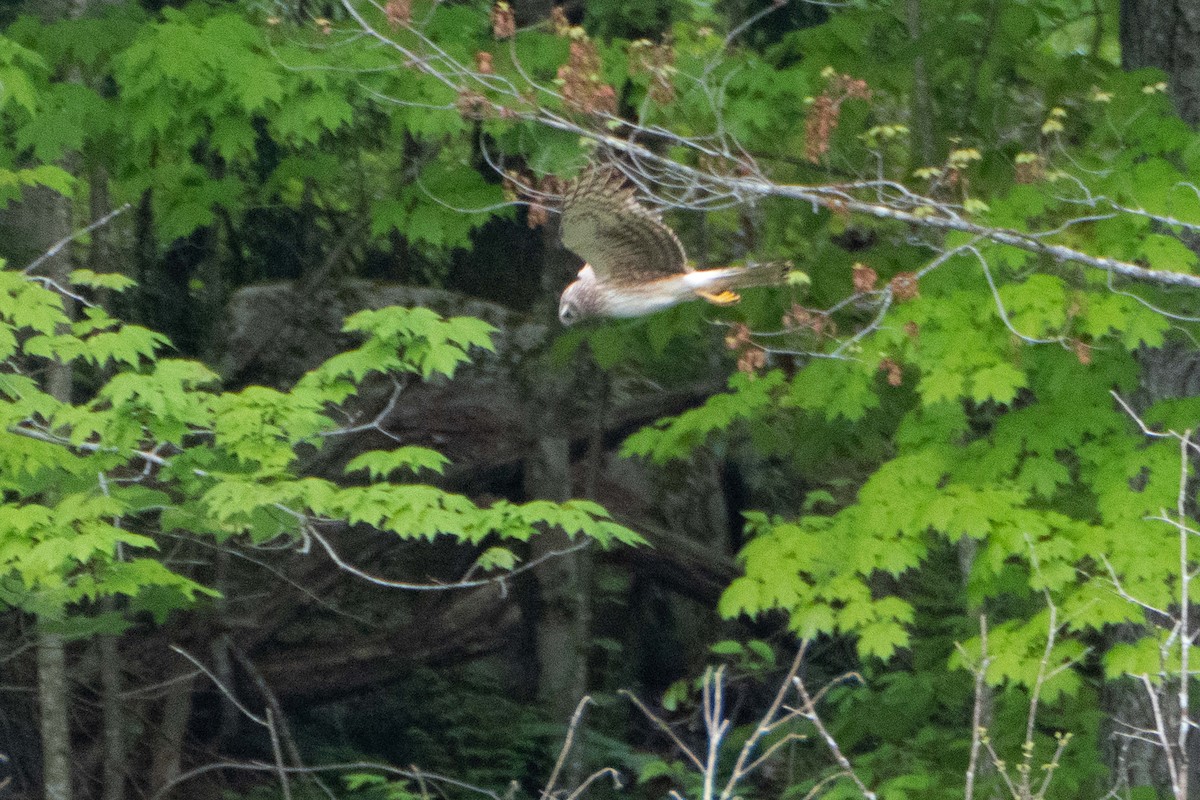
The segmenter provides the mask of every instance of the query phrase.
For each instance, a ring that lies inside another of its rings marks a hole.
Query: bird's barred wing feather
[[[689,271],[683,246],[673,231],[663,223],[656,212],[639,203],[634,191],[617,171],[610,168],[588,168],[568,187],[564,195],[561,222],[561,237],[565,246],[590,264],[599,281],[612,284],[637,285]]]

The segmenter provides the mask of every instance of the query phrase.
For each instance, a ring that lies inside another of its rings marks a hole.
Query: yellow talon
[[[732,291],[726,290],[718,293],[714,293],[701,291],[696,293],[702,298],[715,305],[723,306],[735,304],[740,300],[740,295]]]

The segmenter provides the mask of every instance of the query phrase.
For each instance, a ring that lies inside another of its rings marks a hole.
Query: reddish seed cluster
[[[672,75],[675,58],[674,51],[668,43],[654,44],[646,39],[634,41],[629,47],[631,74],[648,74],[650,78],[648,93],[650,99],[660,105],[672,103],[676,96]]]
[[[798,304],[793,304],[791,308],[782,318],[782,325],[788,329],[807,328],[819,336],[827,334],[836,336],[836,324],[826,315],[818,312],[814,312]]]
[[[823,155],[829,150],[830,140],[839,123],[841,104],[848,99],[870,100],[871,90],[864,80],[841,74],[834,74],[827,89],[814,99],[807,113],[805,124],[805,158],[813,163],[818,163]]]
[[[516,32],[515,14],[512,6],[504,0],[499,0],[493,6],[491,14],[491,20],[493,35],[497,40],[512,38]]]
[[[670,79],[669,73],[662,71],[654,73],[648,92],[650,99],[655,103],[661,105],[672,103],[676,97],[674,85]]]
[[[548,175],[537,181],[531,175],[514,170],[507,170],[502,185],[506,201],[513,202],[523,200],[528,203],[527,224],[530,229],[535,229],[548,223],[550,216],[549,210],[541,201],[543,197],[561,195],[563,190],[563,182],[555,176]],[[536,191],[530,191],[530,187],[536,187]]]
[[[725,338],[727,348],[738,353],[737,370],[749,374],[753,373],[765,366],[766,356],[765,350],[752,341],[750,329],[745,324],[737,323],[730,327],[730,331]]]
[[[874,290],[879,276],[875,270],[861,263],[855,263],[852,268],[853,278],[853,286],[856,293],[862,294],[870,292]]]
[[[412,14],[412,4],[411,0],[388,0],[385,7],[385,16],[390,26],[394,29],[411,24]]]
[[[895,275],[889,283],[892,293],[894,299],[899,302],[904,302],[919,297],[919,286],[917,277],[914,272],[902,272]]]
[[[587,39],[571,40],[568,62],[558,69],[562,97],[568,107],[589,114],[615,114],[618,101],[614,89],[599,79],[601,65],[595,44]]]
[[[550,27],[554,35],[561,36],[565,36],[569,34],[571,26],[563,6],[556,5],[552,8],[550,16]]]
[[[1043,181],[1046,177],[1046,163],[1045,158],[1040,156],[1031,159],[1018,161],[1015,165],[1015,179],[1017,183],[1029,184]]]
[[[886,373],[886,378],[889,385],[893,386],[897,386],[901,385],[903,378],[903,373],[899,364],[890,358],[885,358],[878,364],[878,369]]]
[[[527,227],[530,229],[536,229],[549,223],[549,211],[546,207],[536,203],[529,203],[527,214]]]
[[[1092,364],[1092,347],[1087,343],[1080,340],[1073,340],[1071,344],[1072,349],[1078,360],[1082,365],[1086,366]]]
[[[528,180],[524,186],[534,186],[539,187],[535,197],[556,197],[563,193],[563,181],[553,175],[547,175],[539,181]],[[529,198],[529,212],[525,219],[530,230],[538,228],[550,221],[550,210],[534,198]]]
[[[459,92],[456,102],[456,109],[464,118],[477,120],[486,118],[489,105],[487,99],[481,93],[468,89],[464,89]]]
[[[833,80],[830,89],[837,93],[841,93],[845,99],[856,99],[868,101],[872,98],[872,92],[866,81],[844,74],[839,74]]]
[[[766,358],[765,352],[762,348],[756,347],[744,349],[737,360],[737,369],[742,372],[748,374],[754,373],[765,366]]]
[[[749,327],[742,323],[735,323],[730,328],[729,332],[726,336],[724,341],[727,348],[731,350],[738,350],[751,344],[751,337]]]
[[[476,53],[476,69],[479,74],[490,75],[494,74],[493,55],[485,51],[481,51]]]
[[[829,150],[829,142],[833,132],[837,127],[840,115],[840,105],[827,95],[823,94],[815,98],[807,113],[805,123],[805,158],[812,163],[819,163],[820,159]]]

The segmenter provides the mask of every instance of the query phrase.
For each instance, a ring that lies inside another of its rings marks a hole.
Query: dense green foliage
[[[967,759],[962,717],[945,712],[970,705],[971,682],[937,675],[947,668],[969,669],[981,658],[977,614],[989,618],[987,684],[1008,689],[1002,699],[1022,710],[1034,685],[1052,705],[1050,727],[1079,733],[1067,753],[1073,766],[1055,777],[1064,792],[1095,792],[1098,734],[1096,676],[1159,675],[1168,631],[1147,627],[1132,641],[1101,643],[1109,626],[1146,620],[1143,606],[1167,610],[1180,592],[1179,532],[1160,518],[1179,503],[1181,460],[1175,440],[1149,442],[1113,394],[1131,398],[1139,391],[1139,347],[1161,347],[1168,336],[1195,336],[1188,314],[1195,301],[1151,286],[1113,286],[1112,276],[964,234],[951,234],[935,244],[951,257],[919,280],[919,296],[896,301],[842,359],[814,361],[788,378],[778,371],[732,383],[731,393],[630,439],[625,452],[668,461],[734,425],[777,458],[791,459],[811,487],[801,509],[748,516],[751,540],[741,553],[747,572],[723,596],[722,611],[730,615],[784,609],[799,635],[850,634],[869,668],[874,688],[845,698],[847,742],[868,735],[889,743],[863,764],[883,786],[954,796],[961,778],[944,778]],[[933,80],[939,106],[967,103],[968,116],[930,121],[973,145],[950,145],[945,164],[914,173],[935,183],[954,173],[961,206],[982,225],[1017,231],[1061,230],[1055,239],[1097,255],[1137,261],[1154,269],[1193,272],[1197,257],[1176,236],[1200,221],[1193,179],[1199,138],[1174,117],[1155,75],[1122,73],[1096,54],[1063,56],[1054,35],[1061,4],[1043,3],[999,13],[1000,32],[988,54],[945,52],[956,42],[976,42],[985,19],[962,13],[926,35],[941,75],[966,73],[977,81]],[[870,125],[889,123],[887,98],[907,94],[909,44],[865,53],[864,27],[887,40],[886,14],[846,12],[777,46],[803,52],[807,63],[863,76],[874,90],[874,114],[832,145],[830,162],[856,163],[864,146],[876,148],[887,175],[904,182],[915,157],[899,136],[877,145]],[[814,294],[850,278],[848,258],[828,244],[847,224],[834,213],[816,230],[810,219],[791,217],[768,234],[815,237]],[[876,225],[878,245],[853,255],[879,272],[879,284],[930,261],[922,249],[899,246],[889,226]],[[1166,399],[1143,408],[1153,425],[1180,431],[1195,426],[1195,402]],[[1112,213],[1114,205],[1174,218],[1180,225],[1163,227],[1142,215]],[[1056,745],[1046,737],[1036,758],[1046,761]],[[1081,224],[1082,209],[1108,209]],[[1020,165],[1037,162],[1041,171],[1031,177]]]
[[[600,506],[586,502],[475,505],[470,499],[428,485],[387,482],[393,473],[441,472],[446,460],[434,450],[415,446],[362,453],[345,465],[346,473],[368,472],[372,483],[344,486],[297,472],[301,451],[321,447],[324,439],[344,434],[331,414],[373,376],[451,377],[472,348],[489,348],[491,326],[471,318],[443,319],[424,308],[359,312],[347,320],[345,329],[362,334],[364,342],[306,374],[288,393],[255,385],[233,393],[214,389],[218,376],[199,362],[159,357],[166,339],[139,326],[124,325],[90,302],[72,323],[60,292],[19,272],[4,270],[0,312],[7,369],[3,375],[4,599],[7,604],[55,619],[68,608],[114,594],[135,600],[129,611],[149,610],[158,618],[210,591],[148,555],[164,537],[180,530],[221,540],[242,535],[255,542],[319,537],[323,522],[363,523],[406,539],[451,536],[478,545],[494,534],[500,543],[481,554],[480,568],[513,568],[517,558],[502,545],[508,540],[526,541],[540,524],[609,542],[637,543],[639,536],[609,520]],[[41,386],[39,372],[73,367],[98,369],[107,375],[81,402],[60,401]],[[124,277],[77,271],[70,276],[75,287],[127,288]]]

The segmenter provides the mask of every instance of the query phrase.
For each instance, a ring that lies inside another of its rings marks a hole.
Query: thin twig
[[[761,717],[755,729],[743,744],[728,781],[720,796],[722,800],[729,800],[733,797],[738,783],[767,757],[777,749],[779,744],[765,752],[762,757],[751,762],[750,758],[762,737],[769,733],[775,725],[776,717],[790,688],[791,679],[798,674],[807,651],[808,641],[804,640],[798,650],[768,709]],[[796,715],[787,715],[786,719]]]
[[[581,551],[591,545],[592,540],[585,539],[564,549],[549,551],[519,566],[507,571],[502,575],[488,578],[466,579],[444,583],[419,583],[391,580],[371,574],[349,563],[342,558],[324,536],[308,526],[306,533],[322,547],[336,565],[344,571],[378,586],[416,591],[442,591],[481,587],[497,583],[504,592],[507,588],[507,581],[519,574],[531,570],[551,559],[570,555]],[[287,509],[289,513],[296,514],[295,510]]]
[[[595,781],[607,776],[611,778],[614,790],[618,790],[624,787],[619,773],[615,769],[606,767],[596,771],[590,775],[572,792],[563,800],[578,800]]]
[[[715,783],[719,765],[719,757],[720,747],[731,723],[723,717],[724,664],[713,670],[709,670],[702,684],[702,710],[708,742],[703,778],[702,800],[714,800]]]
[[[579,700],[570,721],[565,739],[553,769],[541,794],[542,800],[548,800],[553,794],[555,785],[563,768],[574,741],[576,733],[581,723],[584,711],[591,702],[591,697],[586,695]]]
[[[241,703],[229,687],[228,687],[211,671],[201,662],[182,648],[173,644],[169,648],[187,659],[211,680],[218,690],[244,715],[249,719],[266,728],[270,727],[268,720],[253,713]]]
[[[705,764],[680,738],[663,719],[654,713],[634,694],[627,690],[621,689],[618,693],[628,698],[635,704],[645,717],[670,738],[673,743],[693,765],[697,770],[703,772]]]
[[[1144,673],[1138,676],[1143,685],[1150,703],[1155,723],[1154,734],[1166,760],[1173,793],[1177,800],[1186,800],[1181,791],[1179,776],[1175,756],[1175,749],[1170,740],[1167,730],[1167,724],[1159,698],[1159,694],[1148,674]]]
[[[269,706],[266,710],[266,720],[272,748],[272,752],[277,768],[283,800],[291,800],[292,796],[289,777],[286,768],[272,709]]]
[[[816,710],[813,698],[808,691],[803,680],[798,675],[791,679],[798,691],[803,702],[803,716],[812,723],[822,738],[830,752],[844,772],[850,777],[864,797],[870,800],[877,800],[877,794],[869,789],[858,775],[833,736],[827,729]]]
[[[1176,744],[1179,754],[1179,768],[1178,791],[1180,798],[1186,798],[1189,790],[1190,765],[1189,750],[1187,743],[1189,730],[1191,726],[1189,689],[1191,680],[1190,667],[1190,652],[1192,648],[1192,636],[1190,626],[1190,585],[1192,576],[1189,553],[1189,534],[1194,533],[1186,524],[1186,507],[1190,469],[1189,449],[1191,444],[1192,431],[1188,429],[1180,436],[1180,477],[1176,501],[1177,525],[1179,536],[1179,561],[1180,575],[1178,620],[1180,636],[1180,667],[1178,681],[1178,714]]]
[[[974,701],[972,715],[972,735],[964,795],[965,800],[974,800],[974,787],[982,738],[984,734],[983,717],[984,703],[986,696],[986,673],[990,665],[990,658],[988,654],[988,632],[986,615],[980,613],[980,631],[981,653],[979,662],[975,666]]]
[[[126,203],[108,213],[84,227],[75,231],[57,242],[22,270],[26,274],[30,274],[46,261],[56,255],[67,245],[73,241],[97,229],[106,225],[114,219],[131,208],[130,204]]]
[[[309,774],[325,772],[345,772],[353,770],[369,770],[415,781],[422,778],[477,794],[492,800],[504,800],[494,791],[456,779],[422,771],[406,770],[375,762],[344,762],[339,763],[298,767],[283,767],[282,771],[289,774]],[[238,762],[234,761],[219,761],[200,766],[179,775],[158,789],[148,800],[159,800],[177,786],[203,774],[219,770],[233,770],[263,772],[277,772],[281,769],[276,764],[259,761]]]

